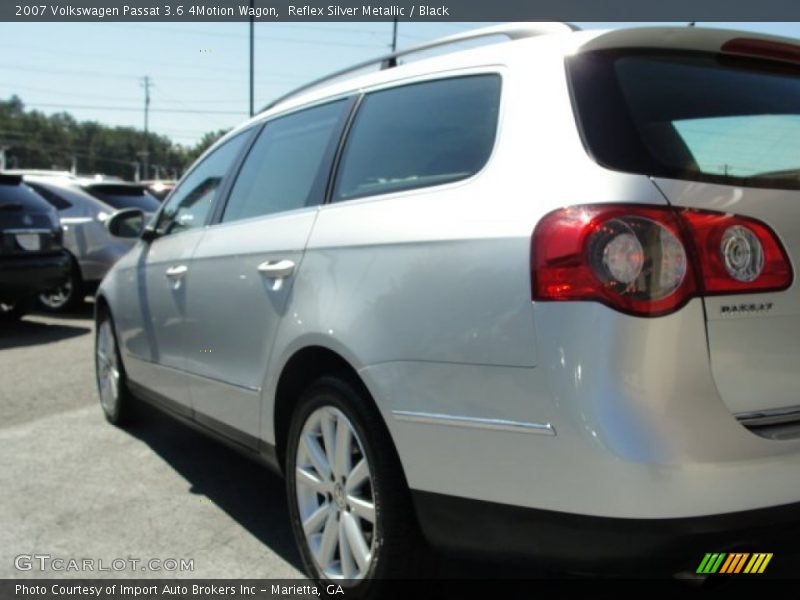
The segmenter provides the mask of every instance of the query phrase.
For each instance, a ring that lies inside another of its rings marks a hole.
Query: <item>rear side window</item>
[[[227,222],[302,208],[310,203],[312,190],[319,177],[324,176],[320,171],[324,156],[332,141],[333,134],[342,116],[345,100],[301,111],[268,122],[251,149],[234,184],[222,220]]]
[[[29,183],[28,185],[40,195],[50,204],[59,211],[68,209],[72,207],[71,203],[58,194],[40,185]]]
[[[424,187],[456,181],[477,173],[487,162],[494,145],[498,118],[501,82],[499,75],[478,75],[416,84],[370,93],[365,97],[353,124],[343,155],[335,187],[334,200],[346,200],[359,197]]]
[[[629,51],[600,51],[572,57],[568,64],[579,121],[588,150],[601,164],[617,170],[658,176],[743,186],[800,189],[800,69],[793,65],[714,54],[638,50]]]

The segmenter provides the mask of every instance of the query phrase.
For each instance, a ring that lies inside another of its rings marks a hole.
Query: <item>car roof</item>
[[[737,30],[696,27],[638,27],[608,30],[580,30],[565,24],[553,24],[512,23],[480,30],[495,30],[494,37],[503,37],[502,31],[534,26],[544,26],[538,35],[521,36],[480,46],[457,50],[366,73],[346,75],[315,85],[302,87],[295,93],[287,94],[258,114],[233,129],[210,148],[207,153],[248,127],[282,113],[347,96],[364,90],[431,75],[437,75],[472,68],[512,65],[546,56],[561,59],[572,54],[609,48],[641,47],[686,49],[719,52],[725,42],[735,39],[756,39],[791,45],[800,50],[795,39]],[[381,58],[364,64],[381,65]]]
[[[477,66],[517,62],[533,48],[548,49],[557,57],[604,48],[643,47],[719,51],[727,41],[741,38],[767,40],[797,45],[798,40],[783,37],[737,30],[696,27],[638,27],[608,30],[579,30],[569,25],[560,23],[511,24],[474,30],[473,37],[451,36],[442,39],[459,43],[468,42],[483,32],[490,33],[482,38],[501,37],[506,32],[530,31],[527,35],[519,35],[475,48],[466,48],[380,70],[331,81],[327,84],[324,77],[318,87],[311,83],[312,88],[306,91],[302,87],[271,104],[266,114],[359,90],[428,73],[435,73]],[[382,59],[375,59],[355,66],[378,64]],[[340,72],[344,76],[352,70],[346,69]],[[411,55],[419,52],[411,49]],[[425,49],[426,45],[416,47]]]

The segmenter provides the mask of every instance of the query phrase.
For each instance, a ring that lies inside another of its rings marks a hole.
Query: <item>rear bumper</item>
[[[14,301],[40,293],[54,288],[61,284],[68,276],[70,267],[70,260],[66,252],[60,252],[56,254],[31,256],[10,256],[0,257],[0,299],[8,301]]]
[[[628,519],[599,517],[527,508],[418,491],[411,493],[424,535],[436,547],[463,555],[496,557],[513,562],[529,562],[580,571],[602,571],[608,574],[630,573],[633,568],[636,574],[695,572],[706,552],[774,552],[770,574],[787,573],[796,575],[800,560],[795,542],[800,532],[800,503],[742,512],[683,518],[657,519]]]

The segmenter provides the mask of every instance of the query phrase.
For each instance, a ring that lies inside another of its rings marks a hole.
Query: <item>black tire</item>
[[[370,565],[363,579],[348,581],[346,587],[348,597],[377,598],[387,580],[417,577],[423,572],[425,562],[431,556],[419,530],[409,491],[401,465],[385,424],[365,391],[360,386],[343,376],[325,376],[315,381],[301,394],[291,420],[286,449],[286,471],[287,495],[292,527],[306,570],[310,577],[320,583],[322,592],[329,583],[346,585],[343,581],[329,579],[322,571],[314,558],[303,528],[297,492],[296,468],[300,438],[307,420],[323,407],[331,407],[343,413],[355,431],[369,466],[372,497],[375,509],[375,521]]]
[[[117,426],[123,426],[132,423],[135,419],[135,401],[127,387],[127,379],[118,346],[116,334],[112,318],[108,310],[100,309],[98,313],[98,318],[96,323],[95,344],[95,371],[101,407],[107,420]],[[103,354],[108,354],[108,360],[112,360],[118,374],[118,378],[116,387],[117,391],[115,401],[109,402],[109,398],[104,396],[103,368],[111,366],[104,363],[101,357],[101,337],[105,335],[109,335],[113,345],[110,352],[105,345]]]
[[[56,314],[61,313],[69,312],[79,307],[85,299],[83,282],[77,265],[73,259],[68,279],[58,288],[54,290],[40,294],[37,298],[37,304],[42,311]]]

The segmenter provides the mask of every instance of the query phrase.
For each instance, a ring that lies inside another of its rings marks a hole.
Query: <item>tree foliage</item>
[[[20,97],[14,95],[8,101],[0,100],[0,150],[5,146],[6,168],[47,169],[71,170],[74,166],[79,173],[89,174],[100,173],[133,179],[143,157],[141,153],[145,147],[144,132],[131,127],[112,127],[93,121],[78,121],[66,112],[50,115],[34,110],[27,111]],[[141,179],[153,178],[157,172],[163,179],[178,176],[210,145],[226,131],[208,132],[193,148],[176,144],[168,137],[152,133],[147,135],[150,169],[148,176],[140,171]]]

